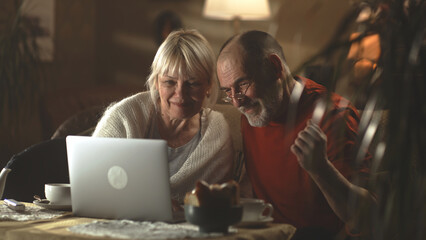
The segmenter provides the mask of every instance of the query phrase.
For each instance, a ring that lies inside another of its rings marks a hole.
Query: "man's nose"
[[[245,99],[239,99],[235,97],[235,91],[233,96],[232,94],[232,105],[235,105],[233,106],[237,108],[241,107],[241,102]]]
[[[239,99],[235,97],[237,93],[237,91],[234,91],[236,90],[232,88],[232,102],[233,106],[237,107],[237,108],[241,106],[241,103],[243,99]]]
[[[237,92],[236,92],[234,88],[231,88],[231,102],[234,107],[238,107],[237,108],[241,106],[240,101],[242,100],[238,100],[235,96]]]
[[[237,108],[239,108],[241,105],[241,101],[243,100],[239,100],[233,97],[232,100],[232,105]]]

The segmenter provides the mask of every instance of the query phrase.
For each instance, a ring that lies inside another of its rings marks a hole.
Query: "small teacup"
[[[266,203],[262,200],[260,199],[246,198],[242,198],[241,197],[240,202],[243,207],[243,211],[242,222],[246,222],[261,221],[266,219],[272,216],[273,212],[273,207],[270,203]]]
[[[62,205],[71,205],[71,201],[70,184],[62,183],[51,183],[49,184],[45,184],[45,194],[46,198],[50,201],[51,204]]]

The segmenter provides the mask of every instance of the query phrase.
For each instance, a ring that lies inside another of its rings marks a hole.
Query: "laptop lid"
[[[82,136],[67,136],[66,141],[71,190],[71,197],[73,213],[78,216],[102,218],[161,221],[173,221],[173,214],[171,200],[167,152],[167,143],[163,140],[141,139],[107,138],[101,138]]]

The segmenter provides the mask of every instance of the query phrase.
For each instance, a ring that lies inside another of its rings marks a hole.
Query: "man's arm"
[[[351,198],[355,198],[357,204],[366,203],[371,204],[372,206],[376,205],[374,197],[365,189],[355,185],[348,181],[334,166],[328,159],[327,154],[327,137],[320,127],[309,120],[305,129],[300,132],[291,148],[292,151],[296,156],[301,167],[305,169],[322,192],[330,206],[339,218],[346,223],[352,225],[354,212],[349,210],[348,204],[353,202]]]

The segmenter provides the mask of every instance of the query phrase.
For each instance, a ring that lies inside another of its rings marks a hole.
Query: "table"
[[[71,212],[66,212],[59,217],[53,219],[26,221],[0,221],[0,239],[11,240],[36,240],[41,239],[46,240],[55,239],[68,240],[107,239],[104,237],[97,237],[75,233],[68,230],[68,227],[75,226],[81,224],[90,223],[99,219],[79,217],[73,216]],[[236,233],[233,233],[222,236],[205,238],[191,238],[194,239],[230,240],[237,239],[258,240],[267,239],[269,240],[278,239],[282,240],[291,239],[296,229],[292,226],[287,224],[278,224],[270,223],[261,228],[237,228]],[[28,206],[35,206],[31,203],[24,203]],[[110,239],[121,239],[119,238],[107,238]]]

